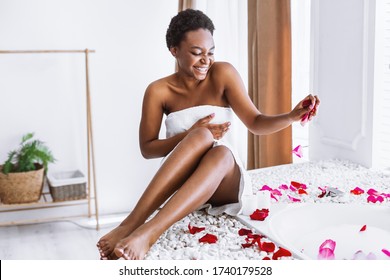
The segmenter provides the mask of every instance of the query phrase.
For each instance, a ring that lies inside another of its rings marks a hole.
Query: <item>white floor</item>
[[[99,255],[96,244],[100,237],[102,236],[114,227],[114,225],[105,226],[99,231],[88,225],[87,220],[76,220],[74,221],[64,221],[36,224],[0,227],[0,259],[5,260],[99,260]]]

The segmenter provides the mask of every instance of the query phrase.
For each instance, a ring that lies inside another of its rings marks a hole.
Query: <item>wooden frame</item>
[[[95,50],[84,49],[86,50],[0,50],[0,54],[24,54],[47,53],[85,53],[86,81],[86,107],[87,129],[87,147],[88,169],[87,189],[88,191],[86,200],[80,200],[61,202],[49,202],[46,198],[47,193],[42,193],[45,202],[30,203],[28,204],[12,204],[8,205],[0,204],[0,213],[5,212],[17,211],[35,209],[39,209],[55,207],[71,206],[86,203],[88,203],[88,217],[92,217],[92,209],[91,200],[94,199],[96,226],[96,230],[99,230],[99,218],[97,194],[97,190],[94,147],[93,136],[92,116],[89,72],[89,53],[95,53]],[[13,225],[30,222],[39,222],[51,220],[55,220],[68,218],[70,217],[61,217],[57,218],[43,220],[41,219],[19,222],[10,222],[0,223],[0,226],[9,225]],[[93,185],[94,197],[91,196],[91,175],[93,178]]]

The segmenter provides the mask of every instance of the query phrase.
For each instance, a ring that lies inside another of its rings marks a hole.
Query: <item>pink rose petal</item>
[[[309,119],[309,113],[307,113],[302,117],[300,122],[301,126],[305,126]]]
[[[282,196],[282,194],[279,190],[275,189],[274,188],[271,192],[271,194],[279,196]]]
[[[262,188],[259,189],[259,191],[264,191],[265,190],[270,191],[274,190],[272,188],[267,185],[263,185]]]
[[[278,203],[278,198],[276,197],[271,193],[271,199],[274,199],[276,203],[277,201]]]
[[[371,195],[370,194],[367,198],[367,202],[377,203],[376,202],[377,200],[375,196]]]
[[[385,199],[381,196],[379,196],[369,195],[367,198],[367,202],[375,203],[378,202],[382,203],[384,200]]]
[[[361,250],[360,250],[358,251],[354,254],[354,255],[352,259],[355,260],[374,260],[376,259],[376,255],[371,252],[367,255]]]
[[[301,200],[302,199],[295,198],[289,195],[287,195],[290,200],[290,201],[295,202],[300,202]]]
[[[302,158],[303,155],[302,146],[300,145],[296,146],[292,151],[292,153],[299,157],[300,158]]]
[[[304,108],[310,106],[311,106],[312,110],[308,113],[304,114],[301,119],[300,123],[302,126],[306,126],[304,125],[309,121],[309,117],[310,113],[314,112],[315,111],[315,107],[316,106],[312,105],[311,100],[306,100],[304,101],[303,101],[302,105]]]
[[[334,252],[336,244],[336,242],[330,239],[326,239],[320,246],[319,249],[318,259],[321,259],[330,260],[335,258]]]
[[[284,184],[283,184],[279,186],[279,189],[286,190],[288,189],[288,186]]]
[[[370,188],[367,192],[368,195],[372,195],[377,196],[381,195],[379,192],[374,189]]]
[[[377,258],[375,254],[371,252],[367,255],[366,259],[369,260],[376,260]]]
[[[381,251],[389,257],[390,257],[390,251],[386,249],[382,249]]]

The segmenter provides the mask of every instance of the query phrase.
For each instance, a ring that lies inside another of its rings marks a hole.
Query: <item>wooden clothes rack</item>
[[[97,191],[94,147],[93,136],[92,114],[91,109],[90,83],[89,76],[89,53],[95,53],[95,50],[84,49],[86,50],[0,50],[0,54],[23,54],[62,53],[85,53],[86,81],[86,107],[87,129],[87,146],[88,168],[87,191],[88,213],[88,217],[92,217],[92,210],[91,199],[94,199],[96,225],[96,229],[99,230],[99,217],[98,206]],[[45,193],[41,195],[44,197],[45,202],[41,202],[25,204],[13,204],[5,206],[0,204],[0,212],[7,212],[25,210],[46,208],[66,206],[77,205],[82,203],[81,200],[77,201],[55,202],[50,202],[46,201]],[[91,196],[91,175],[93,178],[93,185],[94,197]],[[0,225],[7,225],[18,224],[17,222],[0,223]],[[43,221],[38,219],[33,222],[41,222]],[[57,219],[70,218],[68,217],[62,217]]]

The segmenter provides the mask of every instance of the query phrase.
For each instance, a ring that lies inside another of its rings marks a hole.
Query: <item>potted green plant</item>
[[[34,133],[28,133],[22,137],[22,140],[18,149],[10,152],[9,151],[8,158],[3,165],[0,165],[0,201],[5,204],[24,203],[34,202],[38,201],[41,195],[45,176],[49,163],[53,163],[55,160],[49,148],[41,140],[34,139]]]

